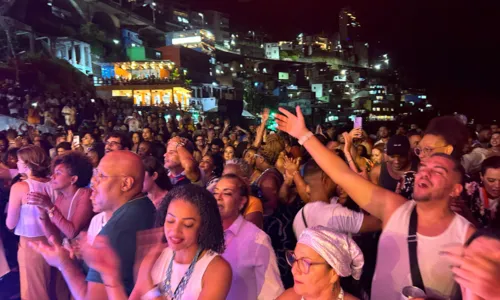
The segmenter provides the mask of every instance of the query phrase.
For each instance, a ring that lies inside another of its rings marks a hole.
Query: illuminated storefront
[[[117,97],[124,97],[133,98],[134,105],[141,106],[169,106],[173,100],[176,104],[180,103],[183,108],[187,108],[189,105],[192,91],[183,87],[175,86],[158,85],[156,86],[151,85],[147,86],[144,85],[140,86],[105,86],[97,87],[98,93],[104,96],[106,93],[108,96]],[[109,95],[110,91],[112,95]]]
[[[107,63],[102,65],[102,79],[121,79],[128,80],[153,78],[161,79],[165,79],[169,78],[170,74],[175,68],[175,64],[170,61],[133,61],[129,62],[123,62]]]

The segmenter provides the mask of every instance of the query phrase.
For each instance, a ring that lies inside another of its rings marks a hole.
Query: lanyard
[[[181,299],[188,282],[194,270],[195,265],[201,253],[201,248],[198,249],[188,269],[181,279],[173,294],[171,288],[171,278],[172,272],[173,262],[175,258],[175,253],[174,251],[167,270],[166,277],[164,284],[164,289],[170,299],[177,300]]]

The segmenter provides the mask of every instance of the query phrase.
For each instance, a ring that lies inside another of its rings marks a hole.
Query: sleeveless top
[[[379,240],[377,260],[373,279],[371,299],[397,300],[401,299],[401,292],[404,287],[412,285],[407,241],[410,215],[416,204],[416,201],[408,201],[397,209],[392,215],[382,232]],[[453,277],[449,263],[441,258],[439,253],[444,246],[455,243],[462,244],[466,243],[466,236],[470,223],[460,215],[456,214],[446,231],[437,236],[425,236],[417,233],[418,245],[417,249],[418,263],[428,297],[439,299],[448,299],[453,292],[454,282]]]
[[[39,237],[45,235],[42,228],[40,217],[37,206],[24,203],[26,200],[25,196],[23,196],[21,207],[20,210],[20,215],[18,223],[15,229],[15,234],[20,236],[29,237]],[[54,202],[54,192],[50,185],[50,182],[42,182],[31,179],[28,179],[24,181],[28,184],[29,188],[29,192],[36,192],[48,195],[51,199],[52,203]]]
[[[187,284],[182,297],[183,300],[194,300],[198,299],[202,289],[202,278],[209,264],[218,254],[211,251],[206,251],[204,255],[196,263],[192,274]],[[163,295],[165,295],[165,291],[163,290],[163,283],[166,279],[166,275],[169,264],[172,258],[173,251],[167,247],[163,251],[155,263],[151,271],[151,277],[155,285],[157,285]],[[190,264],[179,264],[173,261],[171,280],[172,293],[174,293],[182,278],[188,269]]]
[[[399,180],[397,180],[392,177],[387,169],[387,164],[386,162],[382,162],[379,180],[379,186],[391,191],[396,191],[397,184],[399,183]]]

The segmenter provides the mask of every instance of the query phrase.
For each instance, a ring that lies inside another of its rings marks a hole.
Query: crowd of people
[[[362,127],[338,128],[330,124],[320,125],[310,131],[299,108],[293,113],[281,108],[276,116],[277,132],[267,129],[270,110],[262,111],[260,124],[241,128],[226,120],[201,118],[195,123],[187,113],[180,118],[165,118],[166,112],[137,112],[128,104],[79,101],[75,95],[69,96],[52,111],[53,97],[36,96],[41,111],[56,112],[53,119],[59,129],[55,134],[39,132],[34,125],[0,132],[0,183],[4,224],[0,246],[0,276],[13,272],[19,272],[22,299],[272,299],[401,299],[405,297],[429,299],[497,299],[500,294],[500,221],[498,203],[500,196],[500,132],[496,125],[470,127],[454,116],[435,117],[423,131],[414,124],[391,129],[383,125],[373,136]],[[8,98],[9,110],[17,99],[13,90],[6,90],[0,96]],[[7,262],[17,254],[16,264]]]

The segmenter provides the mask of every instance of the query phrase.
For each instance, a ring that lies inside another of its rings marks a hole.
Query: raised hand
[[[350,133],[345,132],[341,134],[344,138],[344,153],[350,153],[351,148],[353,144],[353,139]]]
[[[270,109],[268,108],[264,108],[263,112],[261,114],[261,123],[266,123],[269,117],[270,113]]]
[[[86,264],[100,273],[104,281],[111,281],[116,278],[120,278],[120,260],[114,249],[112,247],[107,237],[105,236],[97,235],[92,244],[88,243],[82,239],[80,246],[80,250],[83,258]]]
[[[49,265],[58,268],[62,268],[63,264],[71,260],[69,252],[57,242],[54,236],[50,236],[48,240],[48,245],[44,242],[40,241],[33,242],[29,242],[29,246],[44,257],[44,258]]]
[[[276,114],[276,120],[278,125],[278,129],[285,132],[298,139],[303,136],[309,132],[305,124],[304,117],[299,106],[296,106],[296,116],[285,109],[280,107],[278,111],[282,114]]]
[[[500,279],[500,246],[500,241],[491,238],[479,237],[466,248],[460,245],[451,245],[444,248],[440,254],[449,261],[453,265],[451,269],[454,274],[455,281],[462,287],[462,293],[465,289],[465,294],[472,297],[466,299],[497,299],[500,292],[500,285],[497,284]]]

